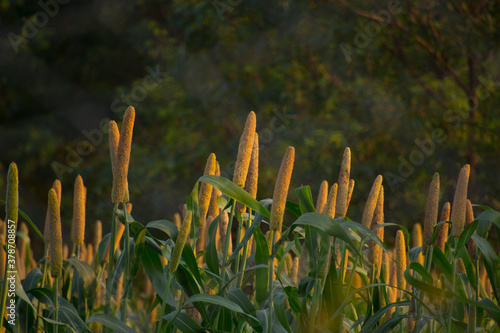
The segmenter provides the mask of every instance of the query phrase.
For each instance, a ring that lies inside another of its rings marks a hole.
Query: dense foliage
[[[280,2],[244,1],[66,1],[28,2],[17,0],[0,0],[0,77],[2,97],[0,101],[0,175],[5,175],[9,162],[16,161],[23,166],[21,205],[39,226],[43,223],[46,191],[55,177],[62,180],[64,192],[70,191],[75,176],[81,173],[89,187],[90,220],[109,214],[110,179],[105,119],[120,119],[127,105],[134,105],[140,115],[134,138],[130,177],[132,201],[137,204],[136,218],[171,216],[179,207],[202,169],[207,153],[217,150],[222,169],[231,174],[242,119],[252,109],[258,114],[262,165],[266,166],[259,188],[262,197],[271,197],[279,151],[290,144],[297,147],[297,168],[292,185],[310,184],[315,194],[322,179],[332,179],[340,163],[339,154],[346,145],[356,151],[354,177],[359,180],[359,193],[366,193],[370,181],[379,173],[388,181],[386,195],[390,200],[386,214],[388,221],[406,224],[421,221],[425,198],[421,190],[434,170],[440,172],[443,186],[452,186],[456,170],[465,162],[472,166],[471,201],[488,202],[499,210],[500,189],[494,183],[500,166],[496,146],[499,139],[499,75],[498,60],[500,4],[496,1],[390,2],[362,1],[349,2],[285,1]],[[63,197],[63,223],[69,228],[71,200]],[[353,205],[363,200],[354,193]],[[35,240],[38,250],[43,245]]]

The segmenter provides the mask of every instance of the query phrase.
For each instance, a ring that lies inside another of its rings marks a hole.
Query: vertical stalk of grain
[[[294,147],[290,146],[287,150],[283,159],[281,165],[275,186],[271,211],[270,222],[270,229],[272,232],[277,231],[281,233],[286,201],[287,196],[294,164],[295,151]]]
[[[458,239],[464,228],[466,215],[467,197],[467,193],[468,183],[470,171],[470,166],[467,164],[461,169],[455,192],[454,199],[451,210],[452,233],[455,239]]]
[[[414,224],[412,235],[413,237],[413,247],[421,247],[422,245],[423,239],[422,232],[422,228],[420,223],[418,223]],[[422,251],[418,256],[416,261],[422,265],[424,264],[424,257],[422,253]]]
[[[347,147],[344,152],[340,170],[339,174],[338,185],[338,192],[337,197],[335,217],[346,217],[346,212],[348,199],[349,189],[350,172],[351,162],[351,154],[350,149],[351,148]]]
[[[113,171],[113,179],[112,202],[116,204],[129,201],[128,194],[128,184],[127,179],[130,157],[132,139],[135,116],[135,109],[131,106],[127,108],[124,116],[117,149],[116,152],[116,156]],[[110,129],[111,131],[111,124]]]
[[[349,183],[349,187],[347,200],[346,205],[346,214],[347,216],[347,211],[351,200],[354,187],[355,183],[356,182],[352,179],[350,179]]]
[[[85,213],[86,191],[85,191],[82,177],[78,175],[75,181],[74,186],[73,209],[73,215],[71,235],[72,241],[74,246],[76,246],[76,253],[77,257],[80,257],[80,248],[84,242],[85,222]]]
[[[169,260],[168,269],[170,273],[168,279],[164,297],[162,303],[161,318],[159,323],[157,332],[166,332],[166,326],[163,330],[163,325],[166,307],[171,281],[173,275],[176,271],[178,267],[179,262],[190,231],[192,219],[192,211],[188,211],[184,220],[182,223],[180,230],[176,239],[174,248],[172,252],[171,259]]]
[[[326,204],[323,209],[322,213],[329,216],[333,218],[335,218],[336,205],[338,188],[338,184],[334,183],[330,189],[328,196],[328,198]]]
[[[405,242],[404,235],[402,230],[398,230],[396,236],[396,265],[397,287],[403,291],[406,287],[406,281],[404,277],[404,272],[407,266],[406,263],[406,247]]]
[[[383,179],[381,175],[378,175],[375,180],[373,184],[366,203],[364,209],[362,217],[362,225],[369,229],[371,223],[377,202],[382,182]]]
[[[246,181],[244,189],[255,199],[257,194],[258,185],[259,163],[259,145],[258,134],[256,133],[254,137],[254,141],[252,149],[252,153],[248,172]],[[246,269],[248,256],[249,244],[252,244],[253,236],[249,241],[245,243],[243,251],[241,257],[243,262],[240,271],[244,271]],[[251,208],[248,213],[247,227],[251,227],[252,216],[251,218],[252,213]],[[241,274],[238,279],[238,285],[241,289],[243,278],[243,274]],[[246,210],[246,207],[243,205],[243,214]]]
[[[424,254],[427,248],[427,247],[431,245],[432,237],[435,225],[436,225],[438,216],[439,202],[440,180],[438,173],[435,173],[430,184],[427,203],[425,215],[423,235],[423,246],[422,250]]]
[[[320,186],[320,188],[318,194],[316,205],[316,212],[321,213],[323,212],[324,207],[326,204],[328,197],[328,182],[325,180],[323,180]]]
[[[241,137],[240,137],[238,153],[235,166],[233,180],[234,183],[243,188],[245,184],[250,163],[255,134],[256,124],[256,117],[255,112],[251,111],[248,116],[245,125],[244,130]]]
[[[473,239],[471,238],[466,244],[468,252],[470,257],[473,262],[477,260],[478,259],[476,245]],[[467,208],[466,211],[466,221],[465,226],[467,226],[474,221],[474,215],[472,205],[470,200],[467,200],[466,203]]]
[[[207,214],[212,193],[212,185],[202,182],[199,193],[199,217],[200,229],[205,227]],[[215,154],[211,153],[208,158],[206,164],[204,172],[204,176],[209,175],[214,175],[216,171],[216,158]]]
[[[213,217],[214,219],[219,215],[220,211],[217,200],[221,193],[218,189],[214,188],[212,188],[212,193],[208,211],[208,215]],[[216,169],[215,174],[216,176],[220,176],[220,167],[218,162],[216,160]],[[180,220],[179,225],[178,229],[180,226]]]
[[[244,130],[240,138],[238,153],[235,165],[233,180],[234,183],[243,188],[245,184],[250,163],[256,128],[256,115],[252,110],[248,116],[245,125]],[[225,240],[224,244],[223,255],[224,261],[227,258],[230,245],[233,218],[236,210],[236,203],[234,200],[229,217],[227,230],[228,236]],[[229,262],[224,262],[223,267],[227,266]]]
[[[55,308],[54,306],[55,320],[58,321],[58,281],[62,274],[62,266],[63,262],[62,253],[62,236],[61,223],[58,199],[55,190],[51,189],[49,192],[48,201],[49,216],[51,235],[49,253],[51,260],[51,265],[50,270],[51,276],[54,280]]]
[[[445,249],[445,245],[448,238],[449,230],[449,223],[443,223],[438,227],[436,245],[444,254]],[[443,206],[441,213],[440,221],[450,221],[450,216],[451,206],[450,202],[446,202]]]
[[[384,242],[384,227],[375,228],[379,225],[384,224],[384,191],[383,186],[381,186],[378,198],[376,207],[370,227],[381,241]],[[368,241],[369,252],[368,259],[369,261],[370,271],[374,270],[369,276],[379,277],[380,273],[381,266],[382,260],[382,255],[383,249],[373,241]]]
[[[6,215],[5,222],[6,226],[11,224],[9,223],[13,223],[14,235],[17,228],[18,212],[18,171],[17,166],[13,161],[9,167],[7,178],[6,205]],[[0,310],[0,327],[3,327],[3,322],[5,310],[7,293],[7,283],[3,283],[2,288]],[[7,278],[7,269],[5,269],[3,280],[5,282]]]

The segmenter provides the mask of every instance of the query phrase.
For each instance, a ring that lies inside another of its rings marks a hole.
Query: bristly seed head
[[[454,200],[452,205],[451,212],[452,233],[455,238],[459,238],[464,228],[466,215],[466,208],[467,192],[470,170],[470,166],[467,164],[461,169],[455,192]]]
[[[133,130],[135,119],[135,109],[131,106],[127,108],[124,116],[116,155],[114,171],[112,197],[112,203],[129,202],[128,193],[128,183],[127,179],[129,166]]]
[[[239,186],[243,188],[246,180],[250,162],[254,140],[255,133],[256,127],[256,117],[255,112],[251,111],[248,116],[246,121],[244,130],[241,137],[240,136],[239,148],[234,171],[233,182]]]
[[[75,180],[74,188],[73,207],[73,216],[71,237],[74,244],[81,245],[84,243],[85,221],[85,213],[86,191],[85,191],[82,177],[79,174]]]
[[[430,244],[432,240],[433,231],[435,226],[437,222],[439,205],[439,199],[440,183],[439,174],[435,173],[432,179],[429,189],[428,199],[426,209],[424,224],[422,251],[424,254],[426,249]]]
[[[336,205],[338,188],[338,184],[334,183],[330,189],[328,196],[328,198],[326,204],[323,209],[322,213],[329,216],[333,218],[335,218]]]
[[[199,218],[200,228],[204,227],[206,223],[206,218],[209,206],[212,193],[212,185],[202,182],[199,193]],[[215,175],[216,169],[216,158],[215,154],[211,153],[208,158],[205,167],[204,176],[211,175]]]
[[[49,251],[49,255],[51,259],[51,265],[50,270],[52,278],[59,278],[62,274],[62,267],[63,257],[61,221],[60,217],[59,204],[56,191],[54,189],[50,189],[48,196],[48,219],[50,222],[50,229],[51,233]]]
[[[183,249],[186,243],[190,230],[192,218],[192,211],[188,211],[187,215],[182,223],[181,228],[175,242],[175,244],[170,262],[169,269],[170,273],[175,273],[177,269]]]
[[[396,268],[397,282],[397,287],[403,290],[406,288],[406,281],[404,277],[404,272],[407,266],[406,263],[406,249],[404,235],[402,230],[398,230],[396,236],[396,260],[397,264]]]
[[[321,213],[323,212],[323,210],[328,198],[328,182],[325,180],[323,180],[320,186],[320,188],[318,194],[316,205],[316,212]]]
[[[345,217],[346,213],[347,203],[349,188],[350,173],[351,163],[351,154],[350,149],[351,148],[347,147],[344,152],[340,170],[339,174],[338,185],[339,186],[338,190],[335,217]]]
[[[364,209],[362,217],[362,225],[369,229],[371,223],[377,202],[381,185],[383,179],[381,175],[378,175],[375,180],[373,184],[366,203]]]
[[[440,248],[443,253],[444,253],[445,249],[445,244],[448,238],[449,232],[449,223],[442,223],[438,228],[436,238],[436,246]],[[440,222],[445,221],[449,221],[450,219],[450,214],[451,206],[450,202],[446,202],[443,206],[441,213]]]
[[[286,200],[290,183],[294,162],[295,154],[295,150],[293,146],[289,146],[282,161],[278,176],[276,182],[273,197],[270,220],[270,230],[277,231],[281,232],[283,219],[285,208]]]

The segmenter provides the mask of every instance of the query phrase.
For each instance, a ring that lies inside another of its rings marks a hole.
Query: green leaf
[[[435,246],[433,249],[433,255],[432,259],[433,261],[439,268],[443,273],[447,279],[447,280],[451,282],[452,278],[452,274],[453,270],[452,266],[448,260],[448,259],[444,254],[439,247]]]
[[[208,229],[208,242],[205,251],[205,260],[210,271],[219,277],[219,264],[217,251],[216,244],[217,234],[220,216],[220,213],[211,223]]]
[[[456,248],[459,249],[465,248],[466,243],[467,243],[476,229],[478,222],[479,221],[475,220],[466,227],[465,227],[458,240]],[[457,250],[453,253],[457,254]]]
[[[168,314],[163,318],[172,323],[173,325],[183,333],[203,333],[207,331],[201,327],[201,326],[190,317],[186,314],[181,312],[177,314],[175,311]]]
[[[81,318],[78,313],[75,307],[63,297],[59,296],[58,298],[59,306],[59,317],[60,321],[67,324],[72,327],[78,332],[91,332],[90,328],[86,324]]]
[[[276,318],[277,318],[279,322],[287,332],[291,333],[292,331],[288,322],[285,311],[285,300],[286,296],[284,292],[280,290],[278,291],[275,290],[276,292],[274,303],[274,307]]]
[[[125,333],[135,333],[135,332],[132,328],[128,327],[125,323],[114,317],[106,314],[100,313],[96,313],[87,319],[87,323],[93,322],[97,322],[115,331]]]
[[[495,252],[495,251],[487,241],[487,240],[483,238],[476,234],[472,234],[472,238],[476,244],[477,248],[480,250],[483,255],[484,261],[484,265],[491,283],[496,299],[498,300],[498,285],[497,272],[498,268],[499,260]]]
[[[439,296],[443,293],[443,289],[437,288],[430,284],[424,282],[413,277],[411,273],[409,268],[407,268],[404,273],[405,280],[411,285],[416,288],[425,291],[425,292],[434,295]],[[418,263],[415,264],[419,265]],[[431,279],[432,281],[432,276]]]
[[[255,229],[258,228],[263,219],[263,216],[259,214],[255,219],[251,226],[247,229],[243,238],[237,246],[228,260],[228,262],[230,262],[235,259],[239,252],[244,246],[246,242],[248,242],[252,235]]]
[[[141,262],[145,270],[146,274],[151,282],[157,294],[162,298],[164,297],[166,286],[166,281],[164,273],[163,266],[159,257],[157,253],[150,249],[146,247],[143,252],[141,256]]]
[[[268,218],[270,217],[269,211],[263,206],[247,192],[243,189],[229,180],[223,177],[211,175],[201,177],[198,181],[207,183],[218,189],[218,190],[239,202],[257,212],[263,215]]]
[[[323,214],[317,213],[305,213],[296,220],[292,225],[298,225],[311,226],[317,228],[322,231],[331,236],[341,239],[351,246],[356,252],[358,251],[351,238],[344,228],[337,219],[333,219],[329,216]],[[379,239],[378,241],[379,245],[384,248]],[[376,239],[379,238],[374,234],[373,234]]]
[[[486,298],[482,298],[478,303],[481,307],[489,313],[498,325],[500,325],[500,308],[493,302],[490,299]]]
[[[368,333],[373,331],[373,329],[378,322],[387,311],[391,308],[398,306],[409,306],[411,305],[411,301],[406,301],[402,302],[398,302],[390,304],[384,307],[378,311],[363,325],[361,330],[360,333]]]
[[[76,257],[72,257],[67,259],[66,261],[72,265],[78,272],[79,276],[84,280],[86,286],[89,287],[96,284],[96,277],[93,268],[85,261],[81,260]]]
[[[231,311],[243,314],[252,317],[256,320],[258,319],[246,313],[241,307],[235,303],[223,297],[218,295],[200,294],[196,294],[188,298],[183,305],[185,306],[190,303],[203,302],[224,307]]]
[[[269,258],[269,250],[265,236],[262,233],[260,229],[255,229],[254,233],[254,237],[256,245],[255,262],[256,265],[267,265]],[[266,300],[268,281],[268,269],[264,268],[260,268],[256,270],[256,278],[255,282],[256,298],[257,302],[261,303]]]
[[[304,214],[310,212],[316,212],[313,202],[310,186],[302,186],[297,188],[296,187],[295,191],[299,200],[300,210],[302,214]]]
[[[156,220],[148,223],[147,222],[146,228],[149,228],[159,230],[163,232],[169,236],[169,237],[175,241],[179,232],[177,227],[174,223],[167,220]]]

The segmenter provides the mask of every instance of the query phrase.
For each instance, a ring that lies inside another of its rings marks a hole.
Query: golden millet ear
[[[320,186],[317,199],[316,206],[316,212],[321,213],[323,212],[324,207],[326,204],[328,197],[328,182],[325,180],[323,180]]]
[[[330,189],[328,196],[327,202],[323,209],[322,213],[329,216],[333,218],[335,217],[336,204],[337,198],[338,184],[334,183]]]
[[[445,249],[445,244],[448,238],[449,232],[449,224],[447,223],[446,223],[439,225],[436,237],[436,246],[440,248],[443,253],[444,253]],[[440,221],[448,221],[450,220],[450,216],[451,204],[447,201],[443,206],[441,213],[441,216]]]
[[[340,170],[339,174],[338,185],[339,186],[338,190],[335,217],[345,217],[346,213],[347,204],[349,188],[350,171],[351,163],[351,154],[350,149],[351,148],[347,147],[344,152]]]
[[[477,255],[477,250],[475,241],[471,238],[469,240],[466,245],[471,259],[473,260],[477,260],[478,256]],[[472,205],[470,200],[467,200],[466,221],[466,226],[473,222],[474,218],[474,215]]]
[[[213,188],[210,202],[208,211],[208,215],[213,217],[214,218],[218,216],[220,212],[220,211],[217,200],[220,195],[221,195],[220,191],[215,188]],[[215,174],[216,176],[220,176],[220,167],[218,162],[216,160],[216,169]]]
[[[115,253],[117,249],[124,231],[125,230],[125,226],[121,223],[117,222],[115,240],[113,246],[113,253]],[[109,259],[110,242],[108,241],[103,257],[103,262],[108,263]]]
[[[94,256],[94,249],[92,243],[88,243],[90,244],[87,244],[87,256],[86,254],[87,263],[90,265],[92,265],[93,260]]]
[[[407,266],[406,263],[406,249],[404,235],[402,230],[398,230],[396,236],[396,263],[397,287],[403,290],[406,288],[406,281],[404,277],[404,272]]]
[[[48,245],[50,241],[50,223],[48,219],[48,211],[47,211],[45,223],[44,228],[44,237],[46,241],[45,247],[45,251],[46,253],[48,249]],[[61,204],[62,190],[62,186],[60,181],[59,180],[55,180],[52,187],[56,192],[58,200],[59,208]]]
[[[366,203],[364,209],[362,217],[362,224],[367,228],[369,228],[371,223],[377,202],[381,185],[383,179],[381,175],[378,175],[375,180],[373,184]]]
[[[455,192],[454,199],[451,211],[452,234],[456,238],[458,238],[462,232],[464,228],[466,215],[466,207],[467,193],[468,183],[470,172],[470,166],[467,164],[461,169]]]
[[[370,227],[373,232],[378,236],[383,243],[384,240],[384,227],[375,228],[379,225],[384,223],[384,190],[382,185],[378,197],[377,204]],[[382,255],[383,249],[373,241],[369,241],[369,264],[375,271],[375,275],[377,278],[380,274],[381,263],[382,259]]]
[[[422,232],[422,228],[420,223],[415,223],[413,229],[413,247],[417,247],[422,246],[423,239]],[[419,263],[422,265],[424,264],[424,259],[422,251],[418,256],[417,261]]]
[[[94,232],[93,245],[96,250],[97,250],[100,243],[102,239],[102,222],[99,220],[97,220],[94,225]]]
[[[63,260],[62,237],[61,223],[60,216],[59,205],[56,192],[54,189],[50,189],[48,197],[48,205],[50,226],[51,236],[50,238],[49,255],[51,259],[51,265],[50,270],[52,278],[59,278],[62,274],[62,264]]]
[[[204,228],[206,221],[206,217],[208,210],[212,193],[212,185],[205,183],[201,183],[199,194],[199,220],[200,228]],[[215,154],[211,153],[208,158],[205,167],[204,176],[209,175],[214,175],[216,171],[216,158]]]
[[[248,116],[246,121],[244,130],[240,138],[239,145],[238,153],[235,166],[233,180],[234,183],[243,188],[246,180],[250,162],[254,140],[255,133],[256,127],[256,117],[255,112],[251,111]]]
[[[7,180],[6,205],[6,220],[7,225],[9,220],[14,222],[15,226],[14,230],[17,230],[18,212],[18,171],[16,163],[12,162],[9,167],[8,171]]]
[[[135,119],[135,108],[129,106],[126,111],[123,120],[117,151],[114,170],[112,197],[112,203],[129,202],[128,193],[128,184],[127,179],[130,157],[133,130]]]
[[[257,191],[258,187],[259,161],[259,144],[258,135],[259,134],[255,133],[254,140],[250,162],[249,169],[248,171],[244,189],[254,198],[256,198]]]
[[[113,172],[114,173],[115,166],[116,162],[116,157],[118,149],[120,134],[117,123],[115,121],[111,120],[109,123],[109,144],[110,154],[111,164]]]
[[[270,220],[270,230],[275,230],[281,232],[283,219],[285,208],[286,200],[290,183],[293,168],[295,153],[295,147],[289,146],[282,161],[281,165],[275,186],[273,197]]]
[[[348,196],[346,204],[346,214],[347,216],[347,211],[349,207],[350,202],[352,197],[353,189],[354,189],[355,181],[352,179],[350,179],[349,184]]]
[[[432,179],[429,189],[428,199],[426,209],[424,224],[422,251],[424,254],[426,249],[430,244],[432,240],[433,231],[435,226],[437,222],[439,205],[439,199],[440,183],[439,174],[435,173]]]
[[[246,180],[244,188],[254,199],[256,198],[258,182],[258,178],[259,146],[258,135],[259,134],[255,133],[254,140],[250,162]],[[240,215],[246,212],[246,206],[238,202],[236,204],[236,210]]]
[[[175,244],[170,262],[169,269],[170,273],[174,273],[177,269],[182,253],[184,247],[186,243],[187,238],[189,234],[191,225],[192,217],[192,211],[188,211],[187,215],[182,223],[181,228],[175,242]]]
[[[82,178],[79,174],[75,181],[74,187],[73,208],[72,234],[71,232],[73,244],[80,245],[84,244],[85,220],[85,211],[86,193],[83,182]]]

